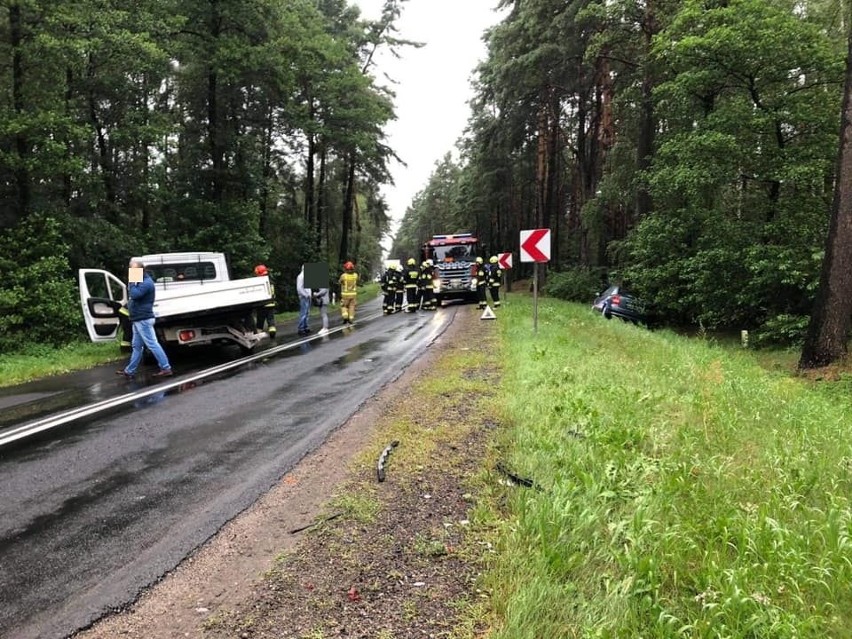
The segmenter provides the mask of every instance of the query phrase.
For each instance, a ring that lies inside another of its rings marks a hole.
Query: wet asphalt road
[[[155,395],[100,419],[62,427],[32,442],[0,450],[0,637],[11,639],[64,637],[132,600],[259,497],[379,389],[394,379],[444,331],[460,308],[450,307],[435,313],[401,314],[377,319],[310,342],[211,381]],[[91,383],[80,383],[74,393],[90,401],[134,389],[107,368],[83,374]],[[63,393],[43,389],[38,406]]]

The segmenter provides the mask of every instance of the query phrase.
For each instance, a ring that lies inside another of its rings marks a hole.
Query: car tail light
[[[193,340],[195,337],[195,330],[181,330],[179,333],[179,340],[183,342],[187,342]]]
[[[611,303],[614,305],[619,306],[621,302],[620,296],[616,294],[611,297]]]

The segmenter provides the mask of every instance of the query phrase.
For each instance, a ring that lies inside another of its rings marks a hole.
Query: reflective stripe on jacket
[[[341,292],[341,298],[354,298],[357,294],[358,273],[345,273],[340,276],[339,281]]]
[[[420,271],[414,268],[409,268],[405,274],[405,288],[417,288],[419,283]]]
[[[271,295],[271,299],[266,303],[264,305],[265,308],[275,308],[276,304],[275,297],[275,290],[274,285],[270,278],[269,282],[269,286]]]
[[[487,282],[490,287],[499,287],[501,283],[502,273],[502,269],[500,269],[498,265],[490,265],[487,270]]]

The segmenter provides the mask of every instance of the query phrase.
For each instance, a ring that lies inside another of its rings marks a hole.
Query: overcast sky
[[[424,188],[436,162],[452,149],[466,126],[469,113],[468,100],[472,97],[471,78],[476,65],[487,55],[482,37],[485,29],[499,21],[500,15],[493,10],[498,0],[410,0],[403,5],[403,13],[398,23],[399,37],[425,43],[421,48],[403,48],[401,60],[385,54],[379,57],[376,76],[383,82],[382,72],[399,83],[393,86],[397,96],[395,102],[397,119],[386,127],[389,144],[408,166],[393,162],[391,170],[395,185],[383,189],[394,222],[393,232],[415,194]],[[379,18],[384,0],[353,0],[361,9],[364,18]]]

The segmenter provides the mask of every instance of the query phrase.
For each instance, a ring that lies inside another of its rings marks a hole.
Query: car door
[[[127,288],[121,280],[109,272],[96,269],[79,269],[78,278],[82,310],[88,333],[92,342],[102,342],[115,340],[120,324],[118,311],[122,306],[127,304]]]

